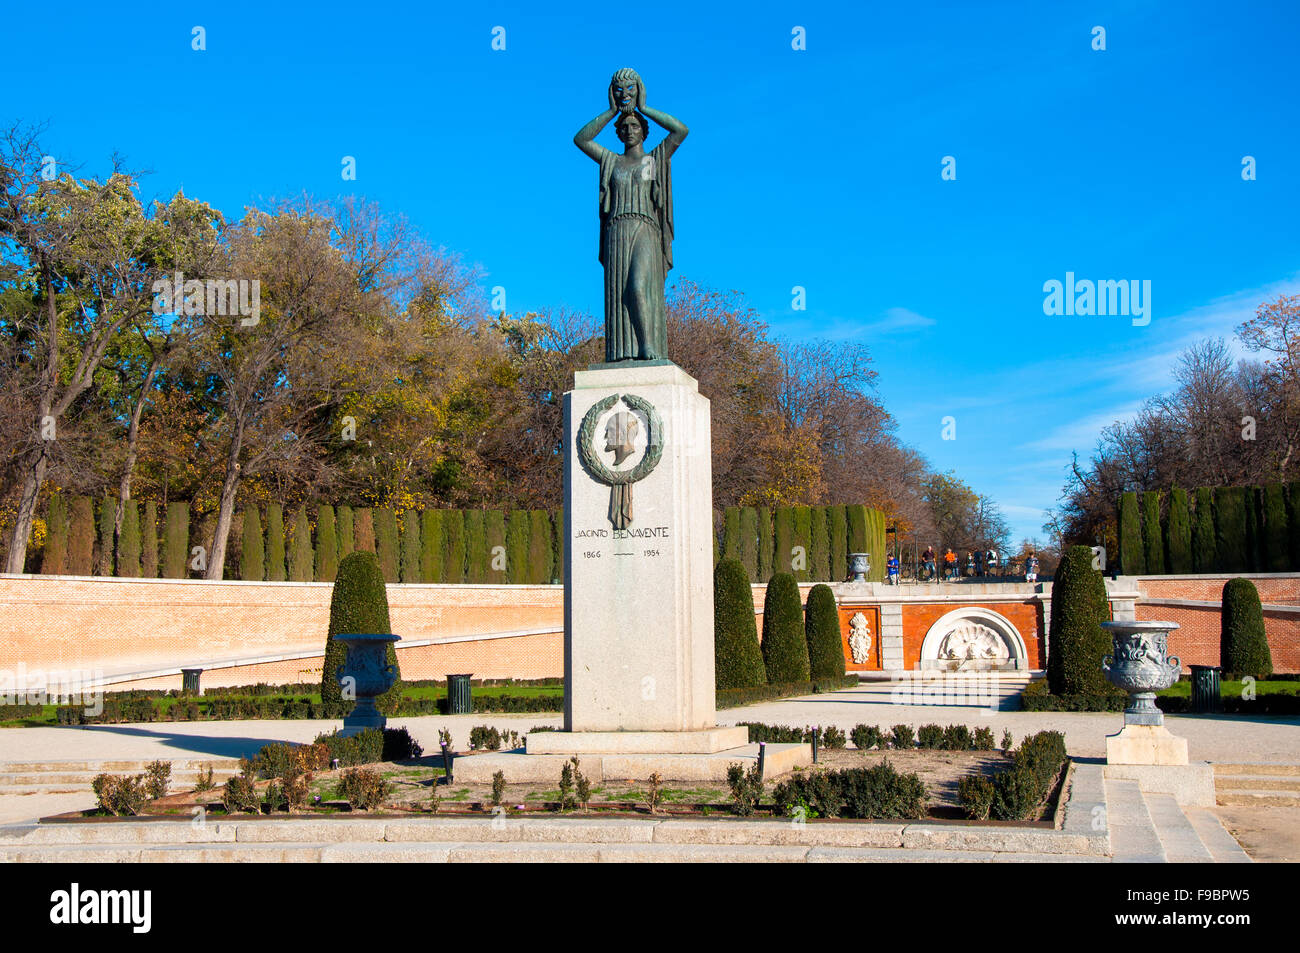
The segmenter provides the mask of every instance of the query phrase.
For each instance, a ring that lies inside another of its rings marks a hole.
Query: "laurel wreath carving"
[[[613,394],[599,401],[591,407],[584,417],[578,435],[578,450],[580,461],[592,477],[602,483],[612,486],[633,484],[643,479],[652,472],[660,460],[663,449],[663,423],[655,407],[647,400],[632,394]],[[631,409],[643,411],[650,423],[646,449],[642,459],[633,469],[621,472],[613,471],[599,459],[594,448],[594,436],[600,417],[621,399]]]

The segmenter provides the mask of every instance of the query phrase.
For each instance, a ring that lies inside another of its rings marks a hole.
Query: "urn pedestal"
[[[395,634],[343,634],[335,637],[349,649],[344,664],[338,667],[336,675],[347,699],[353,693],[356,703],[354,710],[344,718],[344,726],[340,736],[350,737],[368,728],[383,729],[386,725],[386,716],[377,710],[375,699],[393,686],[397,677],[396,669],[387,662],[387,647],[401,639]]]
[[[1168,632],[1178,628],[1177,623],[1160,621],[1118,621],[1102,623],[1103,628],[1113,635],[1113,652],[1102,661],[1102,668],[1109,681],[1129,693],[1129,703],[1125,710],[1124,728],[1118,733],[1107,737],[1107,763],[1133,765],[1188,765],[1187,740],[1170,734],[1163,724],[1163,714],[1155,703],[1156,692],[1167,688],[1177,680],[1182,666],[1179,659],[1168,655],[1167,644]]]

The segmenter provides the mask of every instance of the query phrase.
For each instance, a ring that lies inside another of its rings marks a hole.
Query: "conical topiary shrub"
[[[767,680],[763,657],[759,644],[751,586],[743,565],[737,560],[723,558],[716,566],[714,572],[715,658],[715,681],[717,689],[747,688],[765,684]]]
[[[810,676],[812,680],[844,677],[846,671],[837,605],[831,588],[823,583],[812,587],[805,609],[805,632],[810,668]]]
[[[326,643],[321,686],[322,700],[327,704],[337,704],[350,711],[350,706],[344,702],[337,676],[338,669],[346,659],[347,647],[335,638],[341,634],[379,634],[392,632],[385,583],[376,553],[357,551],[347,556],[340,562],[332,590],[329,626]],[[400,677],[388,692],[375,700],[380,712],[390,715],[400,698],[401,688]],[[388,649],[388,664],[398,666],[394,648],[390,645]]]
[[[1103,695],[1118,692],[1106,679],[1101,668],[1102,659],[1111,653],[1112,637],[1099,625],[1110,618],[1107,594],[1101,573],[1092,568],[1092,554],[1089,546],[1075,545],[1065,552],[1055,573],[1053,585],[1047,674],[1050,690],[1055,694]]]
[[[762,651],[768,683],[775,684],[809,682],[810,676],[808,648],[804,630],[802,605],[797,582],[791,573],[776,573],[768,584],[765,596],[762,646]]]
[[[1222,595],[1221,612],[1221,667],[1229,677],[1251,676],[1259,679],[1266,678],[1272,674],[1271,652],[1268,644],[1259,595],[1254,583],[1244,578],[1234,578],[1225,583]]]

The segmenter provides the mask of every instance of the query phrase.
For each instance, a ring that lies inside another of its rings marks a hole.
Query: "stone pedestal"
[[[1189,765],[1187,739],[1173,735],[1162,725],[1148,725],[1126,724],[1120,732],[1107,736],[1107,765]]]
[[[668,363],[625,365],[576,373],[574,389],[565,396],[566,453],[565,476],[565,614],[566,732],[681,732],[714,727],[715,701],[712,572],[713,544],[709,402],[698,393],[696,381],[675,365]],[[592,454],[610,475],[629,475],[657,448],[659,461],[642,478],[616,490],[589,466]],[[621,459],[612,448],[622,441],[632,452]],[[610,513],[614,512],[627,524],[619,529]],[[681,750],[674,742],[665,741],[664,751]]]

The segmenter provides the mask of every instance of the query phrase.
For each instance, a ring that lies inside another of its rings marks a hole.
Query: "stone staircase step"
[[[1213,812],[1202,808],[1183,808],[1187,818],[1195,829],[1216,863],[1252,863],[1252,860]]]
[[[1106,794],[1106,824],[1109,835],[1113,862],[1118,863],[1163,863],[1168,859],[1137,781],[1107,778],[1103,781]]]
[[[1216,804],[1223,806],[1263,806],[1286,807],[1300,807],[1300,793],[1294,794],[1289,794],[1273,791],[1233,791],[1216,793]]]
[[[1220,792],[1238,790],[1300,792],[1300,776],[1228,774],[1215,776],[1215,789]]]
[[[1222,762],[1213,764],[1216,776],[1227,775],[1240,775],[1261,776],[1265,775],[1280,776],[1300,777],[1300,764],[1282,763],[1227,763]]]
[[[1167,860],[1172,863],[1213,863],[1212,854],[1202,841],[1197,830],[1189,820],[1173,796],[1168,794],[1144,793],[1144,797],[1149,813]]]

